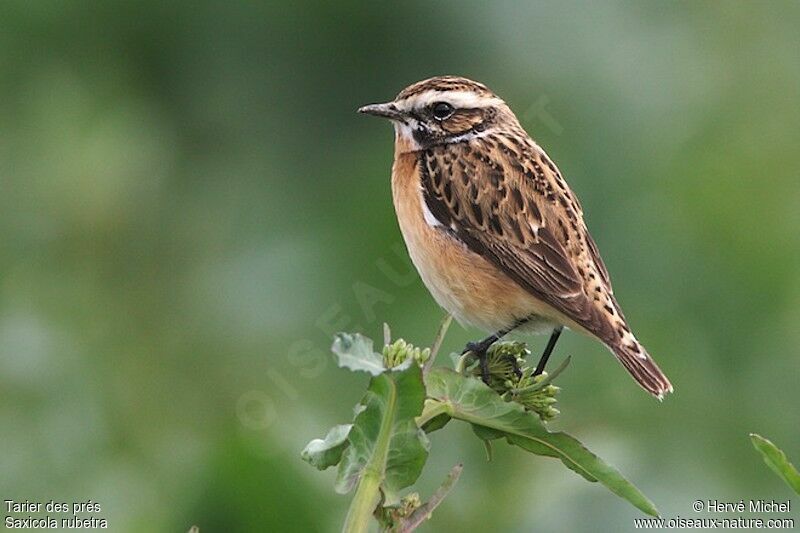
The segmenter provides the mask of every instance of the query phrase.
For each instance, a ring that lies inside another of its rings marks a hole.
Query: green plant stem
[[[379,488],[383,477],[390,444],[391,432],[397,408],[397,391],[394,383],[390,379],[391,385],[391,392],[389,396],[384,417],[381,423],[374,451],[369,461],[365,467],[349,509],[342,529],[343,533],[363,533],[367,531],[374,511],[380,500]]]
[[[452,321],[452,315],[446,314],[440,325],[435,338],[431,346],[431,352],[428,361],[424,364],[423,373],[427,373],[433,365],[440,349],[447,331]]]
[[[345,533],[362,533],[368,530],[369,522],[374,510],[380,501],[379,494],[379,489],[381,480],[379,475],[375,472],[370,470],[366,470],[361,479],[351,504],[344,524],[342,530]]]

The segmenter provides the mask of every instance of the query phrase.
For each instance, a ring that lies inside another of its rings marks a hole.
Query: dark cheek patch
[[[483,121],[483,116],[480,110],[459,110],[446,120],[442,122],[442,127],[447,133],[452,134],[464,133],[474,128]]]
[[[426,128],[419,127],[413,131],[413,135],[414,139],[419,145],[424,147],[429,146],[432,142],[432,135]]]

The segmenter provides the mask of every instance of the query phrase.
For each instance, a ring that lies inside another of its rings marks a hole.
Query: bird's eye
[[[432,113],[434,118],[438,120],[443,120],[447,118],[453,114],[454,110],[453,106],[445,102],[439,102],[432,105]]]

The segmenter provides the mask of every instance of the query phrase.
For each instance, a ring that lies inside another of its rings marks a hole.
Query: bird
[[[487,349],[510,332],[551,335],[534,373],[541,373],[564,327],[588,335],[604,344],[643,389],[660,400],[674,387],[632,332],[613,293],[609,273],[584,221],[582,206],[551,158],[527,133],[509,106],[484,84],[460,76],[437,76],[411,84],[389,102],[362,106],[358,112],[391,120],[395,133],[391,186],[394,208],[410,258],[434,300],[464,326],[474,326],[492,334],[480,341],[468,343],[466,349],[478,358],[486,376]]]

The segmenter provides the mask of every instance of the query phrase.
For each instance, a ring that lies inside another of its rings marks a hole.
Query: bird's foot
[[[521,378],[523,374],[517,358],[510,354],[500,354],[496,356],[500,358],[490,365],[488,353],[494,342],[490,344],[484,341],[468,343],[462,353],[462,356],[468,354],[478,360],[480,376],[483,382],[493,388],[491,368],[493,364],[496,368],[495,371],[506,375],[508,369],[502,371],[502,365],[498,366],[500,361],[507,362],[516,377]]]
[[[488,385],[490,384],[490,377],[488,363],[488,350],[495,340],[488,338],[481,341],[475,342],[468,342],[462,352],[462,356],[471,353],[474,357],[478,359],[480,367],[482,381]]]
[[[490,374],[488,360],[488,351],[494,343],[499,340],[497,336],[491,336],[477,342],[468,342],[465,348],[462,352],[462,355],[470,353],[477,358],[479,362],[482,381],[490,386]],[[503,357],[511,364],[514,374],[518,377],[522,377],[522,372],[516,359],[509,354]]]

